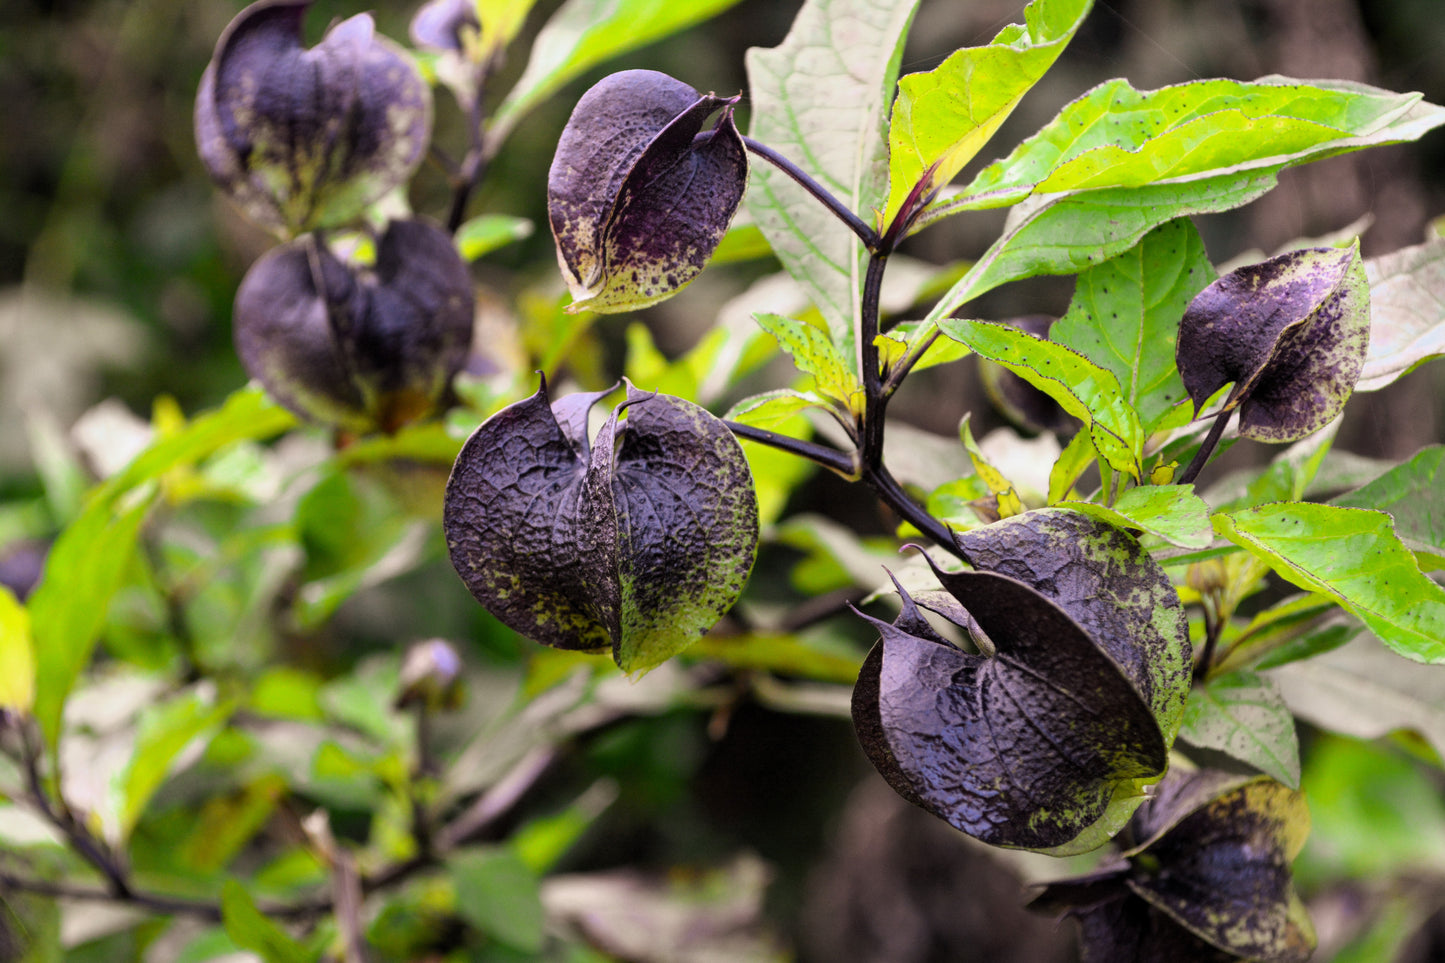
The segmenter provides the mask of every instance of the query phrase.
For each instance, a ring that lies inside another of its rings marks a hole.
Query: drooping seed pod
[[[668,298],[700,273],[725,232],[742,199],[748,174],[745,149],[731,112],[738,99],[702,94],[670,76],[651,70],[627,70],[604,78],[580,98],[561,136],[548,178],[548,208],[562,272],[575,300],[571,309],[616,312],[644,307]],[[721,116],[709,130],[701,130],[708,118],[721,110]]]
[[[446,233],[421,221],[392,221],[377,242],[374,264],[344,263],[312,233],[271,250],[250,268],[237,293],[233,319],[236,347],[246,369],[277,401],[300,416],[354,432],[391,431],[432,414],[445,397],[453,376],[465,363],[472,336],[474,297],[469,271]]]
[[[203,75],[195,102],[194,123],[198,152],[211,177],[250,218],[283,236],[351,222],[369,205],[409,180],[423,158],[430,136],[432,109],[430,90],[407,51],[376,33],[370,15],[354,16],[332,27],[314,48],[304,47],[301,27],[312,0],[261,0],[242,11],[223,33]]]

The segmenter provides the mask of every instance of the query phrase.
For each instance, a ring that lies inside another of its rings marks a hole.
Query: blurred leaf
[[[222,888],[221,903],[223,921],[227,933],[238,947],[257,953],[267,963],[312,963],[318,955],[310,952],[273,922],[257,910],[244,886],[235,880],[228,880]]]
[[[764,234],[756,225],[750,223],[744,224],[737,223],[736,217],[733,225],[714,251],[709,263],[713,265],[750,261],[773,256],[773,251]]]
[[[513,41],[521,29],[536,0],[475,0],[476,11],[481,28],[481,42],[484,57],[489,58],[495,56]]]
[[[169,775],[173,763],[193,741],[212,737],[235,708],[228,703],[217,704],[197,690],[192,690],[143,714],[139,723],[133,755],[120,775],[119,792],[119,832],[122,839],[129,836],[153,795]]]
[[[1299,749],[1292,716],[1272,679],[1248,671],[1241,671],[1213,677],[1207,683],[1194,686],[1187,703],[1178,738],[1196,747],[1216,750],[1244,763],[1296,790],[1300,787]]]
[[[1429,776],[1408,759],[1384,747],[1326,735],[1317,740],[1306,757],[1303,783],[1308,787],[1313,832],[1296,866],[1302,879],[1317,883],[1344,877],[1362,880],[1379,879],[1415,870],[1440,871],[1445,865],[1445,803]]]
[[[247,708],[260,716],[276,718],[314,721],[323,718],[318,696],[323,680],[314,674],[289,666],[282,665],[267,669],[256,682],[251,693]]]
[[[526,218],[502,215],[483,215],[464,222],[455,233],[455,243],[464,260],[474,262],[492,251],[529,237],[534,231],[532,221]]]
[[[1377,640],[1367,634],[1329,651],[1268,670],[1291,712],[1321,728],[1364,739],[1380,738],[1403,729],[1423,737],[1441,757],[1445,759],[1445,672],[1421,669],[1417,664],[1401,659],[1380,645]]]
[[[0,584],[0,710],[8,710],[27,715],[34,704],[36,665],[29,614],[8,588]]]
[[[595,65],[710,18],[735,4],[738,0],[697,0],[684,4],[660,0],[567,0],[539,31],[524,72],[493,116],[486,134],[496,140],[505,138],[525,114],[568,82]]]
[[[1073,349],[1117,376],[1127,401],[1134,406],[1147,433],[1155,431],[1168,410],[1183,400],[1186,394],[1175,363],[1175,341],[1180,319],[1192,299],[1216,276],[1201,239],[1188,218],[1179,218],[1157,227],[1132,248],[1080,273],[1068,312],[1050,329],[1048,338]]]
[[[214,872],[225,868],[266,823],[287,791],[287,781],[279,774],[267,773],[248,783],[237,793],[213,796],[207,800],[195,817],[183,846],[184,861],[202,872]]]
[[[1436,238],[1424,244],[1399,250],[1383,256],[1366,260],[1365,267],[1369,281],[1372,316],[1367,357],[1356,391],[1371,391],[1387,386],[1418,366],[1445,353],[1445,305],[1438,294],[1445,286],[1445,238]]]
[[[1137,479],[1142,472],[1140,460],[1145,433],[1116,376],[1078,353],[1051,341],[1039,339],[1009,325],[966,319],[946,319],[938,324],[944,334],[969,346],[976,353],[999,363],[1054,399],[1071,415],[1083,421],[1090,432],[1095,447],[1110,466]]]
[[[890,226],[908,203],[907,217],[916,213],[950,182],[989,140],[1027,92],[1048,71],[1081,24],[1091,4],[1088,0],[1034,0],[1025,10],[1026,25],[1009,24],[987,46],[960,48],[932,71],[908,74],[900,80],[889,126],[889,191],[881,222]]]
[[[863,213],[884,208],[887,195],[887,113],[893,97],[904,41],[919,0],[806,0],[785,39],[774,49],[749,49],[746,59],[752,113],[749,134],[794,162],[805,165],[807,172],[852,211]],[[866,254],[859,239],[816,200],[770,164],[755,165],[745,204],[780,260],[822,314],[835,345],[856,373],[858,362],[853,325],[859,309]]]
[[[1213,516],[1216,531],[1261,559],[1286,580],[1306,590],[1327,595],[1362,620],[1394,651],[1418,662],[1445,662],[1445,589],[1423,574],[1413,556],[1395,534],[1390,516],[1382,512],[1307,503],[1283,503]]]
[[[472,848],[455,853],[447,859],[447,865],[456,889],[456,910],[461,917],[481,931],[524,951],[537,952],[542,948],[544,936],[544,917],[538,879],[512,850],[503,848]]]

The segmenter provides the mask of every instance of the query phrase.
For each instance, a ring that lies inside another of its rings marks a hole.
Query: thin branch
[[[850,480],[858,480],[860,470],[853,457],[830,447],[794,438],[778,433],[733,421],[725,420],[724,424],[738,437],[773,447],[812,461]]]
[[[834,195],[791,161],[768,146],[744,135],[742,141],[748,150],[778,168],[808,192],[853,231],[870,251],[876,250],[880,240],[878,233],[846,206]]]
[[[1209,432],[1191,462],[1177,480],[1177,484],[1191,484],[1206,464],[1222,436],[1230,417],[1233,413],[1233,407],[1227,407],[1219,412]]]
[[[879,498],[895,512],[942,548],[965,562],[971,562],[958,544],[950,529],[911,498],[893,476],[880,464],[875,468],[866,470],[864,478]]]

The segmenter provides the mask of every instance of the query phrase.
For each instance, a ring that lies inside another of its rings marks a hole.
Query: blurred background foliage
[[[231,344],[230,304],[246,267],[272,243],[214,192],[195,155],[190,115],[197,82],[222,30],[242,5],[234,0],[4,0],[0,17],[0,572],[11,586],[32,582],[46,542],[76,511],[91,476],[130,450],[127,433],[216,406],[246,381]],[[532,789],[529,804],[483,837],[512,840],[531,872],[612,870],[619,878],[578,877],[548,905],[586,930],[589,907],[636,907],[635,925],[661,933],[665,913],[647,900],[671,886],[714,908],[716,959],[770,958],[781,945],[805,960],[922,961],[1070,959],[1069,932],[1021,910],[1015,878],[1046,879],[1068,871],[1044,857],[988,854],[884,790],[860,754],[835,692],[792,691],[770,703],[744,669],[718,676],[698,657],[706,699],[656,702],[625,723],[593,727]],[[206,581],[189,587],[187,623],[158,647],[153,629],[170,617],[167,587],[142,578],[115,600],[105,649],[134,664],[164,666],[181,637],[195,665],[240,673],[254,681],[248,711],[277,724],[327,716],[368,735],[365,751],[339,747],[278,807],[279,788],[261,779],[242,786],[200,830],[178,821],[194,791],[181,784],[137,829],[138,870],[165,879],[169,847],[204,847],[204,827],[250,819],[276,837],[294,839],[307,806],[326,805],[339,838],[375,842],[378,823],[404,824],[384,783],[387,756],[405,742],[389,704],[400,648],[417,637],[453,638],[476,669],[469,707],[438,731],[439,752],[458,748],[511,703],[525,664],[530,687],[566,677],[572,657],[535,651],[476,607],[446,563],[438,530],[396,510],[397,476],[363,470],[321,477],[294,505],[293,540],[232,567],[214,534],[256,516],[218,500],[183,535],[155,540],[141,565]],[[1002,152],[1091,85],[1121,74],[1144,88],[1214,75],[1247,79],[1270,73],[1360,80],[1445,103],[1445,24],[1437,0],[1116,0],[1098,5],[1074,43],[994,140]],[[1407,732],[1363,742],[1302,732],[1315,832],[1298,868],[1321,935],[1320,960],[1437,960],[1445,956],[1445,788],[1433,750]],[[743,0],[714,21],[590,71],[530,115],[495,159],[469,210],[527,217],[540,229],[475,265],[485,311],[540,316],[562,291],[545,222],[545,174],[557,136],[580,91],[618,65],[660,68],[703,90],[744,91],[743,50],[780,42],[797,4]],[[1286,171],[1277,190],[1238,212],[1198,219],[1216,263],[1361,223],[1366,256],[1419,242],[1445,212],[1445,139],[1437,133],[1418,144],[1378,149]],[[849,566],[868,563],[865,544],[831,545],[824,525],[774,531],[756,569],[748,604],[791,634],[805,679],[847,683],[866,642],[861,626],[833,615],[856,594]],[[628,358],[628,323],[640,320],[665,358],[688,350],[714,320],[716,307],[774,268],[759,261],[714,267],[679,297],[631,318],[598,320],[570,350],[570,375],[587,387],[611,382]],[[1397,459],[1445,436],[1445,374],[1439,365],[1351,404],[1337,448]],[[94,905],[64,933],[70,959],[201,958],[226,942],[197,929],[170,936]],[[956,47],[984,42],[1023,7],[1007,0],[927,0],[918,17],[903,69],[929,69]],[[922,372],[891,411],[946,437],[969,409],[980,437],[992,423],[971,362]],[[865,535],[890,533],[890,522],[867,495],[822,472],[786,494],[792,514],[823,509]],[[1002,211],[949,220],[905,250],[939,264],[977,254],[997,232]],[[1040,279],[987,295],[981,316],[1060,313],[1071,292],[1067,280]],[[428,890],[416,885],[386,909],[375,939],[408,947],[408,927],[428,927]],[[133,713],[154,693],[132,676],[78,695],[98,717]],[[260,583],[280,578],[294,618],[278,636],[245,607]],[[200,783],[251,751],[238,733],[213,743],[186,779]],[[542,0],[493,87],[503,93],[522,68],[529,39],[559,3]],[[439,171],[424,169],[411,191],[416,210],[440,216],[450,193]],[[627,948],[634,933],[589,933],[587,941],[625,959],[668,959],[666,947]],[[262,502],[267,482],[240,453],[206,484],[243,483]],[[317,876],[315,865],[267,865],[267,891],[282,894]],[[462,114],[439,93],[436,142],[464,145]],[[413,6],[389,3],[373,10],[382,33],[404,40]],[[359,8],[340,0],[317,0],[310,35]],[[440,479],[422,468],[401,487],[425,501]],[[513,933],[479,959],[527,959]],[[454,874],[495,886],[500,870],[477,863]],[[45,920],[48,910],[34,897],[13,919]],[[224,866],[229,853],[191,853],[194,865]],[[816,610],[799,606],[799,594],[823,597]],[[567,960],[607,959],[578,948]],[[1265,457],[1241,445],[1229,458]]]

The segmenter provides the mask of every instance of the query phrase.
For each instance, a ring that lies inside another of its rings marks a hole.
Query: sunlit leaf
[[[772,49],[750,49],[746,58],[752,115],[749,134],[799,165],[850,209],[862,216],[885,207],[887,192],[887,112],[892,101],[904,40],[919,0],[806,0],[784,42]],[[782,172],[759,163],[747,199],[748,209],[781,261],[823,315],[835,343],[858,371],[854,325],[860,303],[866,253],[857,237]]]
[[[8,588],[0,584],[0,711],[8,710],[24,714],[30,711],[34,702],[36,665],[31,634],[29,614]]]
[[[907,217],[922,210],[943,186],[949,183],[988,141],[1029,89],[1047,72],[1077,30],[1090,6],[1089,0],[1035,0],[1024,9],[1025,24],[1008,25],[986,46],[964,48],[954,52],[936,69],[901,77],[889,127],[889,193],[881,224],[889,226],[908,204]]]
[[[206,740],[214,736],[235,707],[228,704],[220,704],[192,690],[142,715],[131,759],[119,776],[119,831],[122,838],[128,837],[143,813],[151,798],[168,776],[173,765],[184,750],[197,740]]]
[[[1248,671],[1241,671],[1213,677],[1192,689],[1178,738],[1196,747],[1218,751],[1244,763],[1293,789],[1299,789],[1300,771],[1299,748],[1291,713],[1273,682],[1267,677]]]
[[[1134,91],[1125,81],[1111,81],[1082,96],[1006,158],[985,169],[964,192],[924,214],[919,227],[956,211],[1014,205],[1003,234],[929,313],[929,321],[947,317],[973,298],[1006,282],[1042,274],[1073,274],[1130,249],[1155,227],[1181,216],[1232,209],[1271,190],[1281,168],[1374,145],[1416,139],[1445,121],[1445,109],[1421,101],[1418,94],[1400,95],[1343,81],[1316,81],[1306,86],[1283,78],[1267,78],[1252,84],[1224,80],[1202,81],[1149,92]],[[1251,133],[1232,120],[1267,114],[1275,119]],[[1277,135],[1282,124],[1291,130],[1290,151],[1282,151]],[[1216,121],[1232,132],[1217,136],[1211,132]],[[1067,168],[1068,173],[1050,181],[1053,171]]]
[[[1144,441],[1143,429],[1114,374],[1070,349],[1050,341],[1039,339],[1011,326],[968,319],[946,319],[938,325],[946,335],[969,346],[975,353],[1001,364],[1056,400],[1068,413],[1086,423],[1097,451],[1114,469],[1138,478],[1141,472],[1140,458]]]
[[[1063,501],[1058,504],[1126,528],[1136,528],[1185,548],[1206,548],[1213,542],[1208,505],[1193,492],[1192,486],[1168,485],[1144,485],[1129,489],[1109,505],[1078,501]]]
[[[529,237],[533,231],[533,222],[526,218],[504,215],[491,214],[478,216],[463,223],[456,231],[454,240],[459,252],[465,261],[472,262],[497,249]]]
[[[756,322],[775,339],[779,345],[793,360],[798,369],[814,378],[818,392],[838,402],[845,410],[856,409],[861,403],[862,386],[855,373],[852,361],[841,353],[827,331],[804,322],[772,314],[757,314]]]
[[[1212,516],[1216,531],[1266,562],[1276,573],[1299,587],[1331,597],[1363,621],[1380,639],[1401,655],[1419,662],[1445,662],[1445,589],[1422,573],[1412,553],[1400,542],[1389,515],[1377,511],[1307,503],[1282,503]]]

